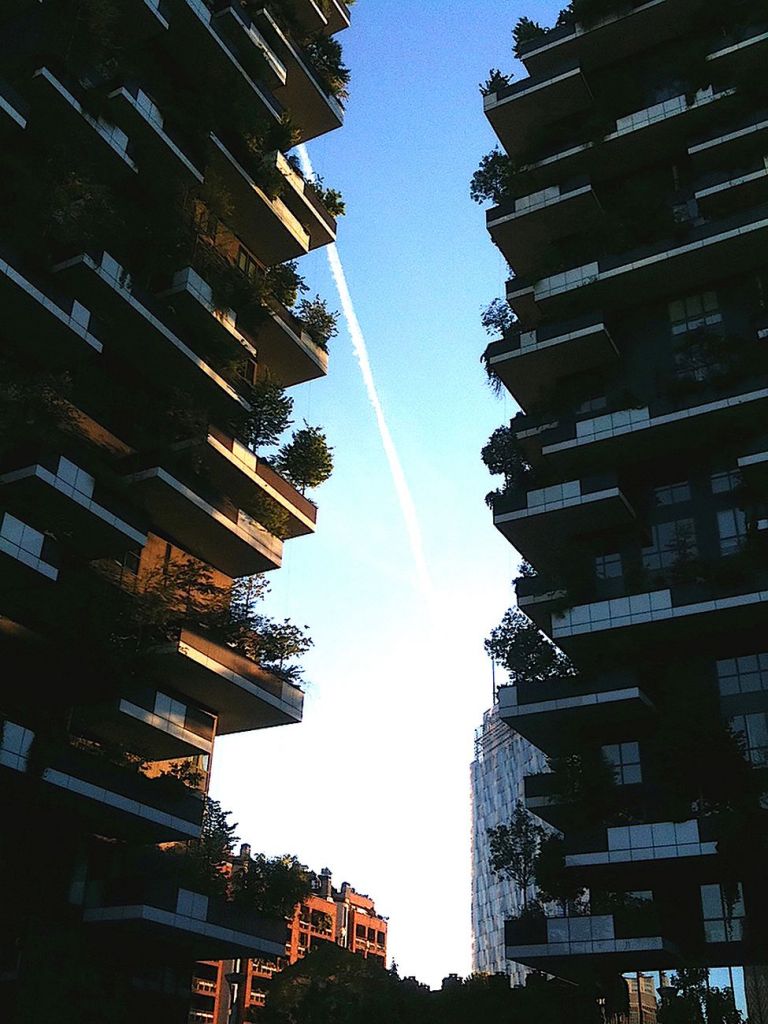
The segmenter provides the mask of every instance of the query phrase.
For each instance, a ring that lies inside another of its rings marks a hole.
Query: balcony
[[[540,76],[527,78],[509,85],[484,97],[484,112],[507,154],[514,160],[524,153],[534,129],[582,113],[590,107],[593,97],[579,61],[569,61]]]
[[[171,947],[189,960],[204,959],[227,959],[264,954],[273,956],[284,955],[288,929],[283,921],[265,918],[224,901],[193,892],[169,881],[139,878],[90,883],[83,916],[84,923],[95,930],[102,941],[109,943],[137,945],[142,949]]]
[[[96,739],[118,745],[123,749],[141,752],[148,760],[159,761],[211,753],[216,731],[216,716],[193,705],[187,705],[152,686],[131,687],[122,695],[97,704],[75,707],[72,723],[74,730]]]
[[[281,305],[274,303],[265,310],[263,319],[249,328],[249,333],[253,338],[260,358],[285,388],[325,376],[328,371],[328,352],[319,346],[303,328],[297,318]]]
[[[768,236],[768,206],[761,206],[687,229],[684,241],[666,240],[608,257],[540,279],[534,282],[517,277],[508,281],[507,300],[524,325],[535,325],[542,317],[555,318],[569,315],[582,290],[589,286],[589,300],[611,310],[653,301],[668,292],[670,275],[674,275],[675,287],[682,292],[703,287],[721,276],[723,264],[734,274],[752,269],[759,264],[760,254]]]
[[[122,177],[138,174],[138,168],[129,152],[129,138],[120,128],[102,118],[95,118],[89,114],[75,96],[54,73],[43,66],[34,72],[30,87],[32,112],[29,129],[39,135],[48,147],[59,141],[65,141],[69,147],[75,145],[100,161],[106,173],[116,173]]]
[[[727,214],[736,206],[756,207],[768,203],[768,157],[762,156],[752,160],[746,165],[726,171],[714,172],[701,179],[694,197],[701,211],[708,216],[715,216]]]
[[[737,165],[739,161],[752,159],[763,152],[768,152],[768,117],[764,111],[749,118],[727,132],[707,136],[688,147],[688,154],[701,171],[719,170],[725,160]]]
[[[156,677],[199,705],[215,708],[218,717],[217,736],[300,722],[303,708],[303,694],[297,685],[286,682],[230,648],[188,630],[182,630],[177,639],[158,649],[154,660]]]
[[[717,74],[722,75],[732,74],[737,67],[750,68],[758,73],[764,64],[768,50],[768,26],[764,24],[743,26],[732,36],[718,43],[717,48],[707,55],[707,61],[716,66]]]
[[[564,61],[579,59],[584,67],[594,68],[623,60],[634,54],[658,45],[665,40],[684,35],[690,23],[689,18],[697,8],[697,0],[629,0],[621,9],[594,24],[586,25],[576,22],[554,28],[541,37],[524,44],[521,50],[521,58],[530,74],[543,74]]]
[[[601,962],[618,973],[642,970],[657,970],[660,965],[675,962],[677,949],[662,936],[653,934],[654,929],[661,931],[660,923],[649,916],[646,924],[633,920],[629,915],[618,912],[616,914],[553,918],[524,918],[505,922],[505,945],[507,958],[558,977],[578,979],[583,971],[589,972],[597,953]]]
[[[328,25],[328,34],[335,34],[350,27],[350,12],[345,0],[329,0],[327,17]],[[304,3],[300,1],[298,7],[304,6]]]
[[[587,177],[581,176],[563,185],[557,184],[531,194],[511,199],[486,212],[486,224],[491,237],[511,266],[523,274],[529,272],[545,254],[548,245],[554,240],[563,238],[596,222],[602,213],[602,207]]]
[[[683,136],[695,133],[699,125],[706,127],[711,121],[713,103],[721,104],[733,93],[727,90],[717,92],[711,87],[699,91],[690,104],[685,94],[675,95],[618,118],[609,131],[598,143],[577,141],[549,153],[524,168],[517,176],[520,186],[535,191],[579,175],[588,174],[593,183],[625,174],[632,174],[648,164],[676,154]]]
[[[202,462],[207,479],[237,504],[247,505],[253,499],[254,491],[266,497],[287,515],[286,537],[291,538],[312,534],[316,529],[317,507],[285,480],[264,460],[255,455],[246,447],[214,427],[210,427],[204,438],[195,439],[175,445],[174,450],[182,459],[189,458]]]
[[[552,538],[557,537],[559,543],[611,529],[630,528],[637,523],[636,513],[621,489],[616,474],[611,472],[541,488],[526,490],[521,488],[496,500],[494,504],[494,525],[532,565],[544,567],[552,555]]]
[[[147,535],[131,524],[138,516],[131,508],[121,509],[122,503],[108,492],[102,494],[93,476],[64,456],[52,454],[33,464],[0,472],[0,499],[23,519],[72,547],[89,561],[131,549],[141,549],[147,543]]]
[[[282,542],[232,504],[219,499],[208,500],[197,492],[202,489],[203,480],[196,481],[194,490],[160,465],[154,465],[126,475],[125,480],[135,498],[143,504],[156,528],[174,539],[180,546],[228,576],[238,577],[280,568],[282,560]],[[219,500],[219,505],[212,504],[212,500]]]
[[[3,598],[2,607],[5,614],[9,614],[11,601],[27,591],[30,585],[36,586],[44,581],[57,582],[59,574],[57,545],[52,539],[5,510],[0,508],[0,555],[5,556],[1,559],[3,584],[2,593]]]
[[[522,684],[501,687],[499,691],[499,714],[510,727],[548,754],[557,754],[568,742],[567,738],[574,735],[599,737],[601,744],[609,743],[616,731],[630,729],[635,736],[655,717],[654,705],[628,673],[614,672],[595,679],[564,679],[551,682]]]
[[[558,614],[547,611],[542,602],[536,610],[537,620],[556,643],[576,658],[594,652],[605,652],[606,656],[635,649],[659,648],[665,644],[675,644],[679,652],[696,650],[700,653],[714,649],[725,633],[739,630],[746,636],[759,633],[768,604],[768,575],[764,572],[753,572],[742,582],[723,584],[704,582],[679,583],[660,589],[576,605]]]
[[[215,306],[213,288],[191,267],[185,267],[174,274],[170,287],[160,292],[158,297],[165,300],[179,322],[194,334],[201,348],[208,348],[212,345],[222,351],[243,354],[256,358],[256,350],[249,340],[238,329],[236,312],[230,309],[220,309]]]
[[[232,91],[237,103],[247,108],[253,108],[257,117],[266,116],[268,120],[279,122],[283,112],[267,89],[249,75],[233,45],[217,30],[220,24],[203,0],[165,0],[170,27],[164,38],[165,43],[176,63],[184,64],[193,77],[199,68],[215,68],[217,76],[221,78],[223,89],[222,96]]]
[[[126,84],[109,93],[108,100],[115,122],[121,125],[135,143],[136,154],[140,168],[162,177],[178,174],[189,184],[203,182],[203,175],[166,131],[164,121],[159,109],[148,94],[135,84]]]
[[[610,365],[619,359],[619,352],[600,314],[587,314],[581,318],[542,325],[533,331],[514,331],[505,338],[490,344],[485,352],[489,369],[499,378],[521,407],[526,408],[539,402],[562,379],[575,373]]]
[[[233,206],[232,216],[243,243],[267,266],[304,256],[311,250],[335,240],[335,225],[318,203],[312,204],[306,194],[303,180],[291,167],[281,153],[273,154],[271,158],[282,177],[285,190],[282,197],[270,198],[261,188],[215,135],[211,135],[211,163],[231,194]]]
[[[5,82],[0,79],[0,129],[1,137],[17,143],[19,139],[19,132],[26,129],[29,111],[26,102]]]
[[[273,90],[286,84],[287,70],[256,26],[247,9],[236,3],[230,3],[218,11],[214,16],[214,25],[233,45],[241,62],[250,76],[256,80],[263,80],[269,89]]]
[[[119,766],[64,741],[50,752],[42,776],[43,781],[56,790],[58,805],[69,805],[74,820],[90,821],[103,836],[151,843],[184,840],[199,837],[203,811],[202,794],[180,785],[170,788],[164,784],[167,780],[148,778],[133,768]],[[17,773],[26,773],[34,732],[12,722],[6,722],[0,750],[0,766]]]
[[[267,7],[256,13],[259,28],[287,70],[287,77],[285,85],[275,90],[276,97],[285,108],[291,111],[292,120],[299,133],[302,143],[341,127],[344,119],[343,108],[336,98],[326,91],[316,74],[309,60],[273,17]]]
[[[560,831],[566,832],[573,824],[573,810],[571,805],[564,804],[555,774],[551,772],[544,772],[527,776],[523,777],[524,793],[524,803],[527,810]]]
[[[194,352],[165,323],[155,299],[134,285],[130,277],[120,264],[106,252],[92,254],[83,253],[57,265],[54,270],[70,288],[85,297],[109,319],[111,325],[110,342],[119,348],[123,356],[145,373],[160,374],[173,380],[188,379],[191,384],[208,389],[215,397],[221,407],[231,413],[233,404],[241,409],[248,409],[247,403],[238,395],[235,389]]]
[[[634,884],[636,872],[632,865],[641,864],[637,871],[637,880],[644,883],[641,888],[650,888],[651,879],[669,877],[670,866],[676,866],[689,877],[704,875],[712,871],[711,859],[717,855],[717,844],[710,824],[694,819],[681,822],[657,822],[599,829],[589,833],[571,832],[566,838],[565,867],[579,870],[580,877],[587,878],[587,869],[594,869],[605,884],[609,884],[606,880],[606,868],[611,868],[607,875],[619,886],[621,878],[627,879],[627,886]]]
[[[103,345],[92,331],[91,312],[78,301],[70,299],[54,299],[16,269],[11,256],[0,250],[0,296],[2,300],[4,328],[10,342],[15,338],[28,345],[29,339],[34,338],[35,347],[44,351],[47,365],[66,366],[87,354],[102,353]]]

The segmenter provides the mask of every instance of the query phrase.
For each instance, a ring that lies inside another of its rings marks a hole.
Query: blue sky
[[[491,699],[491,674],[481,641],[510,603],[517,558],[491,522],[483,497],[493,484],[478,456],[487,435],[516,410],[511,400],[492,397],[479,360],[486,338],[479,322],[480,308],[504,291],[505,264],[485,233],[483,211],[469,200],[468,182],[481,156],[495,144],[477,87],[491,67],[511,68],[511,27],[522,11],[551,24],[558,4],[479,0],[471,5],[450,0],[360,0],[353,10],[353,27],[341,37],[353,76],[346,126],[308,147],[315,169],[344,194],[349,214],[340,220],[339,249],[389,425],[413,495],[434,593],[430,601],[419,591],[403,517],[347,331],[332,341],[330,377],[295,389],[295,418],[323,425],[334,448],[336,474],[315,494],[320,508],[317,535],[287,542],[283,569],[271,575],[270,612],[309,626],[316,645],[305,661],[309,685],[303,724],[225,739],[217,743],[212,792],[240,823],[240,836],[268,853],[294,852],[315,869],[328,865],[337,883],[345,880],[374,897],[380,911],[390,916],[390,952],[403,972],[435,985],[449,972],[470,972],[469,774],[473,733]],[[323,252],[301,261],[310,286],[339,304]]]

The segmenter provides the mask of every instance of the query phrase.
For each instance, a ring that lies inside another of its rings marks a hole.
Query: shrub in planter
[[[302,299],[294,311],[294,314],[303,327],[320,347],[327,351],[328,341],[338,335],[338,326],[339,312],[329,312],[326,301],[317,294],[314,299]]]

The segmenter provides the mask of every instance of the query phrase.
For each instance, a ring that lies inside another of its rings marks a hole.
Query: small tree
[[[499,69],[491,67],[487,80],[479,85],[479,90],[484,97],[497,92],[511,84],[513,76],[502,73]]]
[[[495,430],[481,451],[482,460],[492,475],[501,475],[504,479],[503,487],[486,495],[486,503],[492,507],[496,499],[506,494],[511,490],[522,485],[531,472],[531,468],[511,426],[503,425]]]
[[[513,40],[514,44],[513,49],[516,57],[520,58],[522,49],[524,44],[534,39],[539,38],[546,34],[546,30],[540,24],[525,16],[521,16],[518,20],[513,29]]]
[[[293,855],[285,855],[270,858],[259,852],[239,870],[232,883],[232,891],[234,900],[268,916],[283,918],[292,915],[296,906],[311,893],[312,876],[308,868]]]
[[[566,914],[571,907],[579,904],[584,898],[585,890],[573,882],[565,867],[565,851],[564,840],[558,835],[553,833],[541,839],[534,867],[535,879],[540,898],[546,902],[557,903]]]
[[[317,427],[310,427],[305,422],[305,427],[295,432],[290,442],[281,448],[275,461],[276,467],[281,474],[303,493],[309,488],[316,487],[323,483],[331,476],[333,469],[332,449],[328,446],[325,434]]]
[[[508,303],[504,299],[496,298],[481,311],[481,323],[488,335],[505,337],[517,321],[517,319]]]
[[[523,911],[527,911],[531,891],[535,878],[535,868],[541,842],[546,835],[545,829],[537,823],[521,802],[518,802],[509,823],[498,825],[487,830],[490,843],[490,864],[494,872],[513,881],[518,887],[522,896]]]
[[[317,295],[312,299],[301,299],[294,313],[303,327],[320,347],[327,350],[329,340],[338,335],[338,326],[339,312],[329,312],[326,301]]]
[[[266,373],[251,387],[248,398],[252,411],[240,426],[240,433],[246,443],[252,450],[276,444],[281,434],[290,426],[293,401],[285,392],[284,388],[270,373]]]
[[[230,811],[224,811],[218,801],[206,797],[200,838],[189,843],[181,864],[185,880],[192,888],[196,886],[211,895],[225,895],[227,890],[227,877],[225,869],[238,838],[236,834],[237,824],[230,822]]]
[[[496,148],[482,158],[479,166],[473,175],[470,185],[470,196],[474,202],[480,203],[491,201],[495,204],[499,204],[510,194],[515,167],[509,157]]]
[[[500,624],[493,629],[484,643],[486,653],[497,663],[504,667],[516,683],[532,683],[575,676],[575,671],[569,659],[543,635],[526,615],[516,608],[509,608]]]

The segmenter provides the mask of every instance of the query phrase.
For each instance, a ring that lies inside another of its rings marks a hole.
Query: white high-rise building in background
[[[522,906],[522,895],[514,883],[495,874],[490,867],[488,829],[509,820],[518,801],[523,799],[523,777],[546,769],[544,754],[502,722],[496,705],[484,714],[482,726],[477,729],[475,739],[475,756],[471,766],[472,832],[472,971],[482,973],[508,973],[513,984],[523,984],[526,968],[505,959],[504,924],[506,919],[517,916]]]

